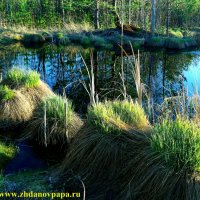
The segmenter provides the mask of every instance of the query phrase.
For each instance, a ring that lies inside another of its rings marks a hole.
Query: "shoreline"
[[[54,32],[38,31],[31,33],[21,32],[21,33],[10,30],[0,28],[0,45],[8,45],[18,43],[20,43],[26,47],[40,47],[47,43],[54,44],[61,46],[67,46],[71,44],[77,44],[86,47],[103,48],[101,49],[110,50],[119,48],[123,42],[123,49],[131,49],[130,43],[135,51],[142,48],[160,49],[173,50],[182,50],[190,48],[199,46],[198,39],[194,37],[183,37],[183,38],[172,36],[167,37],[166,35],[157,34],[153,37],[151,37],[149,32],[145,32],[145,31],[141,29],[133,30],[124,30],[123,39],[121,36],[121,32],[120,28],[113,28],[104,30],[92,31],[73,32],[69,33],[63,31],[61,32]]]

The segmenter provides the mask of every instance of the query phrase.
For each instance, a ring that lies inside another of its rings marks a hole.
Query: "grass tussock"
[[[33,71],[25,71],[20,69],[14,68],[7,72],[7,73],[0,86],[0,104],[1,108],[0,113],[0,128],[3,129],[11,128],[12,127],[28,121],[32,118],[33,112],[36,108],[38,104],[42,101],[42,99],[48,96],[54,96],[54,94],[48,86],[40,80],[40,76],[37,72]]]
[[[67,156],[62,165],[62,172],[66,173],[67,169],[71,169],[82,177],[87,185],[89,192],[93,193],[98,191],[99,199],[105,199],[106,192],[112,190],[121,199],[154,200],[175,200],[179,199],[184,200],[196,200],[200,198],[199,172],[200,143],[199,128],[192,122],[185,119],[177,118],[175,121],[165,120],[151,129],[151,133],[147,135],[131,130],[124,130],[123,134],[113,135],[115,134],[101,134],[98,123],[98,128],[94,126],[86,125],[73,143]],[[109,120],[109,117],[113,115],[109,109],[107,111],[105,119]],[[96,111],[99,115],[107,109],[101,108]],[[129,117],[125,120],[129,122],[133,120]],[[98,122],[101,122],[98,118]]]
[[[100,103],[89,108],[87,118],[89,123],[99,128],[102,132],[103,133],[112,133],[117,134],[121,132],[125,129],[126,130],[130,129],[143,130],[150,128],[149,123],[146,116],[144,111],[139,104],[131,102],[125,101],[108,101],[104,103]]]
[[[137,146],[141,147],[145,145],[146,137],[143,133],[140,133],[132,131],[123,131],[123,134],[116,135],[112,134],[101,134],[98,128],[86,124],[81,130],[71,145],[70,150],[63,162],[61,166],[61,173],[63,178],[63,174],[67,173],[70,168],[74,173],[79,175],[82,179],[87,187],[87,196],[98,193],[98,199],[106,199],[106,193],[111,190],[118,193],[121,184],[119,177],[123,168],[125,167],[127,162],[132,158],[137,151]]]
[[[109,101],[95,105],[89,108],[86,125],[79,132],[71,145],[70,150],[62,164],[61,171],[64,174],[68,169],[72,169],[75,173],[80,175],[87,185],[88,191],[92,193],[98,191],[99,199],[105,199],[106,190],[115,190],[116,193],[122,184],[121,179],[122,175],[121,172],[124,167],[138,152],[139,146],[142,150],[147,142],[147,136],[146,132],[150,127],[143,110],[139,105],[132,102],[124,101],[117,101],[117,100],[113,102]]]
[[[168,120],[164,120],[161,124],[155,126],[151,141],[151,146],[154,151],[159,153],[166,162],[167,166],[172,167],[176,171],[185,170],[192,173],[200,170],[200,130],[198,126],[194,123],[183,119],[178,118],[177,120],[173,121]]]
[[[13,89],[19,90],[23,95],[25,95],[28,100],[33,108],[34,110],[38,103],[40,103],[42,99],[48,96],[52,96],[54,95],[49,86],[42,81],[40,79],[40,75],[35,71],[31,71],[33,70],[27,71],[22,69],[16,68],[12,68],[14,69],[9,70],[3,80],[2,85],[6,85]]]
[[[5,129],[16,126],[17,125],[27,121],[30,120],[33,111],[32,106],[25,96],[18,91],[14,90],[13,89],[13,94],[14,92],[12,99],[9,99],[1,101],[0,102],[1,109],[0,110],[0,129]]]
[[[33,137],[35,137],[43,144],[47,143],[48,144],[66,143],[68,138],[67,137],[68,134],[70,138],[73,138],[74,136],[78,131],[82,125],[82,121],[81,120],[74,112],[72,104],[69,100],[65,101],[62,97],[58,96],[53,96],[45,99],[40,103],[38,107],[33,116],[33,119],[28,126],[27,130],[26,131],[26,135]],[[46,118],[44,118],[44,114],[46,111]],[[47,133],[44,134],[44,132],[45,128]],[[45,139],[45,135],[46,134],[46,137]],[[46,122],[46,127],[45,125]]]
[[[158,124],[154,127],[151,134],[148,139],[148,143],[142,148],[138,148],[138,154],[127,162],[126,168],[122,169],[120,181],[124,184],[120,187],[123,188],[121,195],[127,195],[127,198],[143,200],[165,200],[169,199],[175,200],[179,199],[184,200],[196,200],[200,198],[199,172],[200,142],[200,135],[199,137],[200,129],[192,122],[178,117],[175,121],[169,120],[165,120]]]

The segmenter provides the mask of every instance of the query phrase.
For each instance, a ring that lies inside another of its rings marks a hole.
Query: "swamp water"
[[[117,98],[121,96],[122,83],[120,77],[122,62],[120,51],[109,51],[96,49],[92,49],[75,46],[60,47],[53,45],[47,45],[36,49],[26,48],[20,45],[11,45],[9,46],[0,46],[0,71],[4,77],[5,72],[13,67],[18,67],[26,69],[31,69],[35,70],[41,74],[41,78],[57,93],[61,94],[66,87],[67,97],[73,101],[75,109],[78,113],[82,114],[86,112],[89,101],[88,95],[83,86],[79,80],[83,80],[89,84],[89,78],[82,56],[89,69],[91,64],[91,50],[93,53],[93,59],[95,82],[95,86],[100,100]],[[153,100],[153,104],[161,104],[164,98],[175,95],[182,90],[184,84],[185,88],[188,88],[188,94],[191,95],[195,93],[197,85],[200,91],[200,50],[196,49],[191,51],[177,52],[169,52],[160,50],[151,52],[149,51],[140,51],[141,73],[141,77],[142,81],[145,85],[146,89]],[[47,167],[47,163],[38,156],[39,152],[35,152],[33,148],[25,144],[18,144],[22,152],[7,166],[6,173],[17,171],[20,169]],[[123,56],[123,65],[125,81],[127,88],[127,93],[133,97],[137,96],[136,95],[135,87],[132,75],[132,69],[133,57],[131,53]],[[30,161],[33,157],[33,163],[27,166],[27,156]],[[37,160],[39,164],[35,165]]]

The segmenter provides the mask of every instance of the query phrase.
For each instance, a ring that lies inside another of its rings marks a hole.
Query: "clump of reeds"
[[[18,125],[29,120],[32,116],[33,112],[36,108],[38,104],[42,101],[42,99],[48,96],[52,96],[55,94],[51,90],[45,83],[40,80],[40,76],[37,72],[33,71],[26,71],[18,68],[14,68],[9,70],[1,83],[0,88],[0,108],[1,106],[0,113],[0,128],[13,128],[14,125]]]
[[[122,195],[127,195],[127,198],[143,200],[165,200],[169,199],[175,200],[179,199],[184,200],[197,200],[200,196],[199,178],[200,154],[200,130],[196,124],[184,118],[178,118],[175,120],[164,120],[153,128],[152,133],[149,138],[149,141],[144,148],[138,151],[138,155],[127,162],[127,166],[122,170],[121,179],[120,179],[123,184],[120,188],[126,188],[122,194]]]
[[[91,106],[88,111],[86,124],[80,131],[71,146],[70,150],[62,164],[62,172],[66,172],[68,169],[72,169],[76,173],[80,175],[87,185],[87,189],[92,191],[95,188],[98,192],[101,199],[105,199],[105,194],[108,189],[114,190],[120,187],[120,180],[118,180],[122,170],[128,161],[133,158],[134,154],[136,154],[138,146],[143,147],[146,143],[146,133],[150,131],[150,127],[143,110],[139,105],[132,102],[124,101],[116,101],[113,102],[109,101],[102,103],[98,103]]]
[[[54,96],[43,99],[43,100],[35,111],[33,117],[33,118],[29,124],[26,131],[26,135],[35,138],[42,144],[63,144],[68,143],[66,142],[74,137],[74,136],[78,131],[82,125],[83,123],[81,119],[76,115],[73,109],[72,103],[68,100],[60,96]]]

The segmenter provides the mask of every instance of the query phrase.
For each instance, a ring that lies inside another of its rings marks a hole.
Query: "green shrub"
[[[94,46],[98,48],[99,46],[99,48],[108,49],[112,49],[113,47],[113,45],[108,41],[102,37],[96,36],[92,36],[92,42]]]
[[[197,46],[197,41],[195,39],[191,38],[184,38],[184,42],[186,47],[193,47]]]
[[[164,120],[161,124],[157,124],[153,130],[154,132],[151,138],[151,146],[153,150],[157,153],[164,159],[167,166],[177,171],[185,170],[189,172],[200,171],[200,128],[196,125],[190,121],[183,119],[179,118],[174,121],[168,120]]]
[[[9,70],[6,75],[5,80],[4,78],[3,82],[5,85],[9,85],[11,88],[15,88],[24,87],[30,88],[34,87],[38,85],[40,80],[40,76],[37,72],[30,70],[31,71],[27,71],[20,69],[16,68],[12,68],[14,69]]]
[[[68,35],[69,39],[74,43],[76,43],[80,44],[82,39],[82,35],[80,34],[70,34],[72,35]]]
[[[14,94],[13,90],[12,90],[6,86],[2,85],[0,85],[0,101],[5,101],[9,100],[13,98],[15,94]]]

